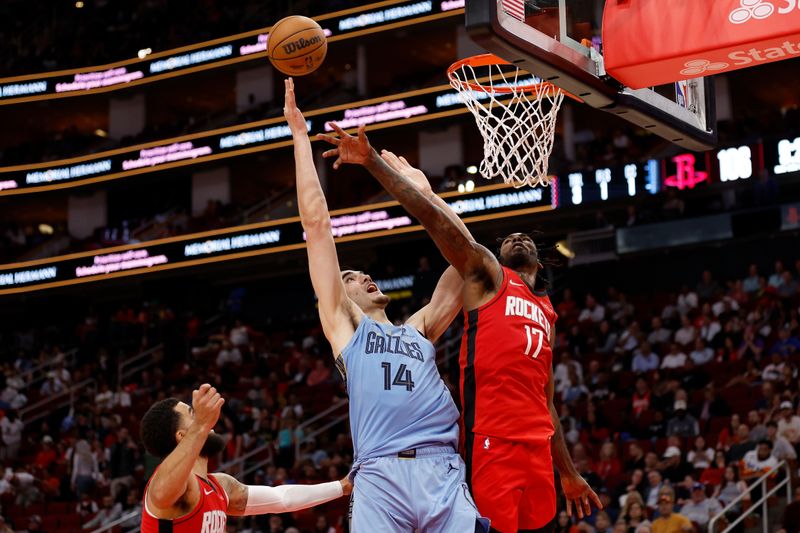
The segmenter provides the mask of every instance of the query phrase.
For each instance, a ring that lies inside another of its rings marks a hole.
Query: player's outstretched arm
[[[502,282],[502,270],[498,261],[490,251],[475,241],[464,225],[453,220],[447,211],[448,207],[436,203],[415,184],[401,173],[392,168],[370,145],[363,125],[359,128],[357,137],[351,136],[334,123],[330,123],[339,137],[320,135],[319,138],[333,144],[336,148],[326,151],[323,157],[337,157],[333,165],[336,170],[344,163],[358,164],[364,166],[381,184],[390,193],[415,217],[420,221],[450,264],[456,268],[464,280],[482,283],[488,291],[497,289]]]
[[[439,280],[429,303],[410,317],[407,323],[414,327],[433,343],[443,334],[454,319],[462,307],[464,283],[459,273],[454,267],[450,266],[445,271]]]
[[[347,296],[341,277],[339,264],[332,232],[328,206],[314,164],[310,141],[308,137],[305,119],[296,104],[293,80],[290,78],[285,81],[285,102],[284,113],[292,133],[294,143],[298,205],[302,225],[306,234],[309,268],[312,284],[319,301],[319,310],[322,326],[336,357],[347,344],[354,333],[356,324],[360,318],[360,312]]]
[[[353,487],[347,478],[338,481],[309,485],[284,485],[276,487],[244,485],[230,475],[219,473],[213,475],[227,493],[229,502],[227,514],[233,516],[244,516],[292,512],[320,505],[351,493]]]
[[[550,413],[555,432],[551,440],[551,452],[554,463],[559,472],[562,489],[566,499],[566,508],[568,515],[572,517],[573,507],[579,519],[591,515],[591,504],[593,503],[598,509],[602,509],[602,504],[597,495],[579,473],[575,467],[569,452],[560,423],[560,419],[553,402],[554,394],[554,382],[552,369],[546,391],[547,395]],[[550,340],[551,346],[555,346],[555,327],[552,327]]]
[[[192,407],[194,411],[194,420],[176,447],[163,461],[151,479],[147,492],[147,497],[150,508],[154,510],[159,517],[162,511],[167,511],[191,489],[188,482],[191,476],[192,470],[210,432],[216,424],[224,401],[215,388],[208,384],[204,384],[192,393]],[[198,486],[195,490],[200,491]]]

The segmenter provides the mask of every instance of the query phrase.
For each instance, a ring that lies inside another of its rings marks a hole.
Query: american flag
[[[525,22],[525,7],[524,0],[502,0],[503,10],[511,16],[521,21]]]

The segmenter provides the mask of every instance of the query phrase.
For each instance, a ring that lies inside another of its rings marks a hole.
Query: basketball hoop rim
[[[545,81],[539,83],[512,87],[498,87],[460,79],[455,73],[465,66],[478,67],[483,67],[495,65],[515,65],[493,54],[486,53],[465,58],[452,64],[447,70],[448,79],[461,90],[468,90],[497,94],[508,94],[531,93],[538,97],[549,96],[559,91],[578,102],[583,102],[580,98],[568,92],[549,82]]]

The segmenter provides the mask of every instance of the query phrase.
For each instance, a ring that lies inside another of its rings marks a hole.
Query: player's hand
[[[293,135],[302,134],[307,134],[307,128],[305,119],[302,113],[297,106],[295,96],[293,79],[289,78],[285,80],[285,96],[284,115],[287,121]]]
[[[562,490],[566,498],[566,509],[568,516],[572,516],[572,508],[574,504],[576,513],[579,519],[591,515],[591,502],[599,509],[603,508],[602,504],[597,495],[580,475],[562,476],[561,481]]]
[[[401,156],[399,157],[392,152],[387,150],[382,150],[380,154],[381,158],[394,170],[412,182],[419,190],[425,194],[432,193],[432,189],[428,180],[423,172],[409,164],[405,158]]]
[[[346,477],[342,479],[341,478],[340,482],[342,486],[343,494],[344,495],[346,496],[351,494],[353,489],[353,487],[352,483],[349,478],[350,477]]]
[[[357,137],[349,135],[334,122],[329,123],[339,137],[328,135],[320,134],[316,137],[327,142],[337,147],[323,153],[323,157],[327,158],[334,157],[338,157],[333,165],[333,169],[337,169],[344,163],[363,165],[368,159],[372,150],[368,139],[365,134],[365,126],[363,125],[358,128]]]
[[[194,423],[205,432],[210,432],[218,421],[224,400],[214,387],[209,384],[204,384],[192,392],[192,405],[194,412]]]

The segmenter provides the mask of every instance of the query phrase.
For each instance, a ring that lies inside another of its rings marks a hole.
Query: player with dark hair
[[[192,393],[192,407],[174,398],[163,399],[151,406],[142,419],[140,430],[141,438],[147,451],[163,460],[145,487],[141,529],[143,533],[225,533],[227,516],[243,516],[272,513],[284,513],[315,506],[350,493],[352,487],[348,479],[314,485],[287,485],[276,487],[244,485],[231,476],[221,473],[211,474],[207,472],[209,458],[222,451],[226,443],[225,438],[212,431],[218,420],[224,400],[212,385],[204,384]]]
[[[502,240],[499,258],[476,241],[447,205],[421,193],[413,183],[420,171],[387,150],[379,154],[370,146],[363,125],[355,138],[332,124],[339,137],[319,136],[337,147],[324,153],[324,157],[335,157],[334,169],[345,163],[362,164],[426,229],[443,255],[464,279],[463,305],[465,317],[465,329],[460,357],[463,449],[468,470],[467,474],[479,511],[491,519],[493,529],[503,532],[550,530],[554,527],[556,510],[553,464],[558,468],[569,514],[575,506],[579,518],[591,514],[590,501],[601,507],[600,500],[577,471],[570,457],[553,402],[552,347],[555,337],[556,314],[546,294],[536,294],[533,289],[541,266],[536,245],[528,235],[514,232]]]
[[[319,302],[319,314],[324,333],[332,347],[336,365],[345,382],[349,398],[349,413],[354,452],[351,528],[354,533],[393,532],[469,533],[486,531],[487,525],[480,517],[465,482],[465,466],[458,454],[458,412],[450,393],[437,371],[435,343],[459,312],[462,281],[453,267],[446,270],[439,281],[429,303],[400,325],[393,324],[385,314],[389,299],[365,272],[340,269],[327,203],[315,168],[305,119],[296,105],[293,80],[287,79],[284,112],[294,139],[299,215],[306,234],[310,277]],[[422,191],[431,191],[425,176],[412,185]]]

